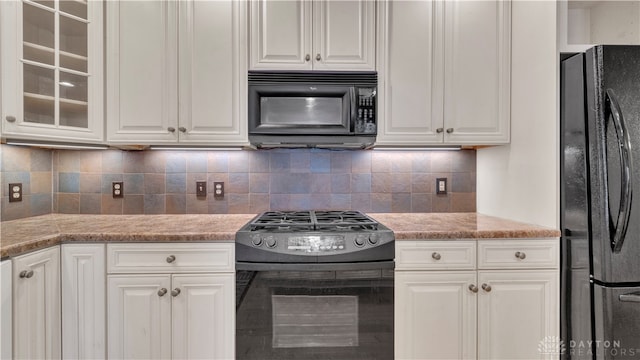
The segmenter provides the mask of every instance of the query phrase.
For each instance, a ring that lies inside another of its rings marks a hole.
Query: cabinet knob
[[[187,129],[184,127],[179,127],[178,130],[183,133],[186,133]]]
[[[167,130],[172,133],[176,131],[177,130],[173,127],[168,127]]]
[[[526,258],[526,254],[523,252],[521,252],[519,251],[515,253],[515,257],[521,260],[524,260]]]
[[[7,122],[11,122],[12,123],[16,121],[16,117],[14,116],[8,115],[7,117],[6,115],[6,120]]]
[[[452,128],[447,128],[446,132],[449,134],[453,133],[454,131],[454,129]]]
[[[437,252],[433,252],[432,254],[432,258],[436,260],[440,260],[441,259],[441,255]]]
[[[166,260],[167,263],[173,263],[176,259],[175,255],[171,255],[167,257]]]
[[[437,128],[436,131],[436,133],[441,133],[445,130],[442,128]]]
[[[165,295],[168,291],[166,288],[160,288],[162,289],[158,290],[157,294],[161,297]]]
[[[492,290],[491,286],[485,283],[486,284],[482,284],[482,286],[481,286],[484,291],[489,292]]]
[[[176,288],[171,291],[171,295],[174,297],[178,296],[181,292],[182,291],[178,288]]]
[[[321,61],[321,56],[322,55],[318,54],[316,56],[316,61]]]
[[[19,275],[20,278],[29,278],[33,277],[34,273],[33,270],[24,270],[20,272]]]
[[[476,293],[478,292],[478,287],[473,284],[470,284],[468,287],[471,292]]]
[[[309,54],[306,54],[305,59],[305,61],[308,61],[306,62],[310,61],[311,57]]]

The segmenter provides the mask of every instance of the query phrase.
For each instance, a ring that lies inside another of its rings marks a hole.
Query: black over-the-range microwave
[[[259,148],[288,147],[352,148],[371,148],[375,142],[377,131],[376,110],[377,72],[301,72],[251,71],[248,75],[248,131],[250,143]]]

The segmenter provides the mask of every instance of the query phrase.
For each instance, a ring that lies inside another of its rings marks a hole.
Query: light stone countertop
[[[74,242],[184,242],[207,241],[233,241],[237,230],[253,218],[256,214],[198,214],[176,215],[81,215],[51,214],[17,220],[0,222],[0,258],[7,258],[61,243]],[[561,236],[558,230],[518,222],[474,213],[372,213],[368,215],[393,230],[397,240],[423,239],[532,238],[552,238]]]

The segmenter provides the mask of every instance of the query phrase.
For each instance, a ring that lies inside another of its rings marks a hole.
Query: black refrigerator
[[[561,342],[564,346],[561,359],[640,359],[640,46],[604,45],[561,59],[560,111],[561,139],[561,224],[562,233],[561,252]]]

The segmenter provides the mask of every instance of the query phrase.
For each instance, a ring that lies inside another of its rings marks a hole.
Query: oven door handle
[[[394,269],[396,262],[392,261],[366,262],[340,263],[263,263],[241,262],[236,262],[236,270],[261,271],[334,271],[357,270],[390,269]]]

